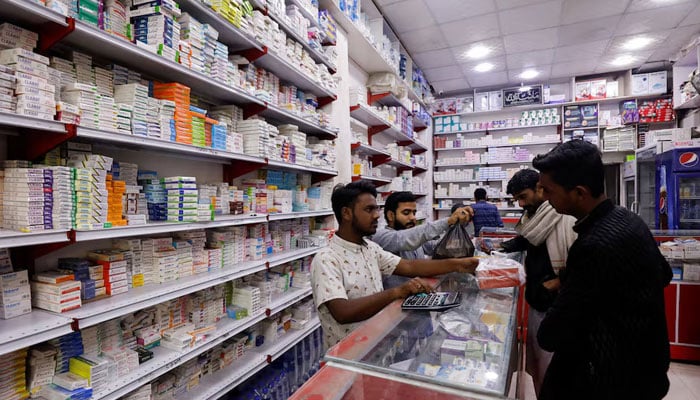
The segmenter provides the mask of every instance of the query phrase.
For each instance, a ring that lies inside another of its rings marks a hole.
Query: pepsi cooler
[[[656,229],[700,229],[700,148],[681,148],[667,151],[656,156]]]

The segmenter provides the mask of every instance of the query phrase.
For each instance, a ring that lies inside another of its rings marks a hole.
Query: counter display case
[[[392,304],[362,325],[342,341],[328,351],[325,358],[331,365],[363,371],[373,376],[442,387],[461,394],[478,394],[480,398],[501,398],[508,394],[512,374],[521,363],[522,353],[516,341],[518,289],[478,290],[474,277],[454,274],[444,278],[438,287],[439,291],[462,291],[462,302],[460,306],[444,312],[402,311],[398,302]]]

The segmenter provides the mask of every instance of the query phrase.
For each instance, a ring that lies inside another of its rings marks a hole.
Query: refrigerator
[[[621,196],[620,195],[621,205],[625,207],[633,213],[637,213],[638,206],[636,200],[636,160],[627,161],[622,164],[622,169],[621,171],[622,175]]]
[[[635,211],[651,230],[656,228],[656,193],[655,189],[656,173],[656,157],[662,148],[656,144],[651,144],[635,151],[635,180],[634,191],[635,197],[633,201]]]
[[[655,200],[656,218],[656,229],[700,229],[700,148],[681,148],[667,151],[657,155],[656,160]]]

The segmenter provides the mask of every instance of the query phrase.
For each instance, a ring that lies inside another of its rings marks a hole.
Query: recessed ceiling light
[[[531,69],[530,69],[523,71],[519,76],[520,78],[525,79],[531,79],[539,75],[539,72],[535,70]]]
[[[488,55],[491,51],[492,50],[487,47],[482,45],[476,45],[464,53],[464,56],[467,58],[478,59],[483,58]]]
[[[629,55],[622,55],[617,57],[611,61],[611,64],[618,66],[621,66],[630,64],[634,62],[635,61],[634,57],[633,57]]]
[[[653,41],[651,38],[645,37],[636,37],[629,40],[624,44],[624,48],[628,50],[635,50],[640,49],[647,46],[648,45]]]
[[[486,72],[492,70],[494,67],[494,65],[490,63],[486,62],[478,64],[474,68],[474,70],[478,72]]]

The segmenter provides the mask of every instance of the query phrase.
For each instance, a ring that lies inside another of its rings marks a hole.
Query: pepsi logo
[[[659,210],[660,214],[665,214],[666,212],[666,198],[664,197],[660,197],[659,202]]]
[[[692,152],[683,152],[679,157],[679,164],[682,166],[687,167],[691,167],[695,166],[700,162],[700,158],[696,153]]]

